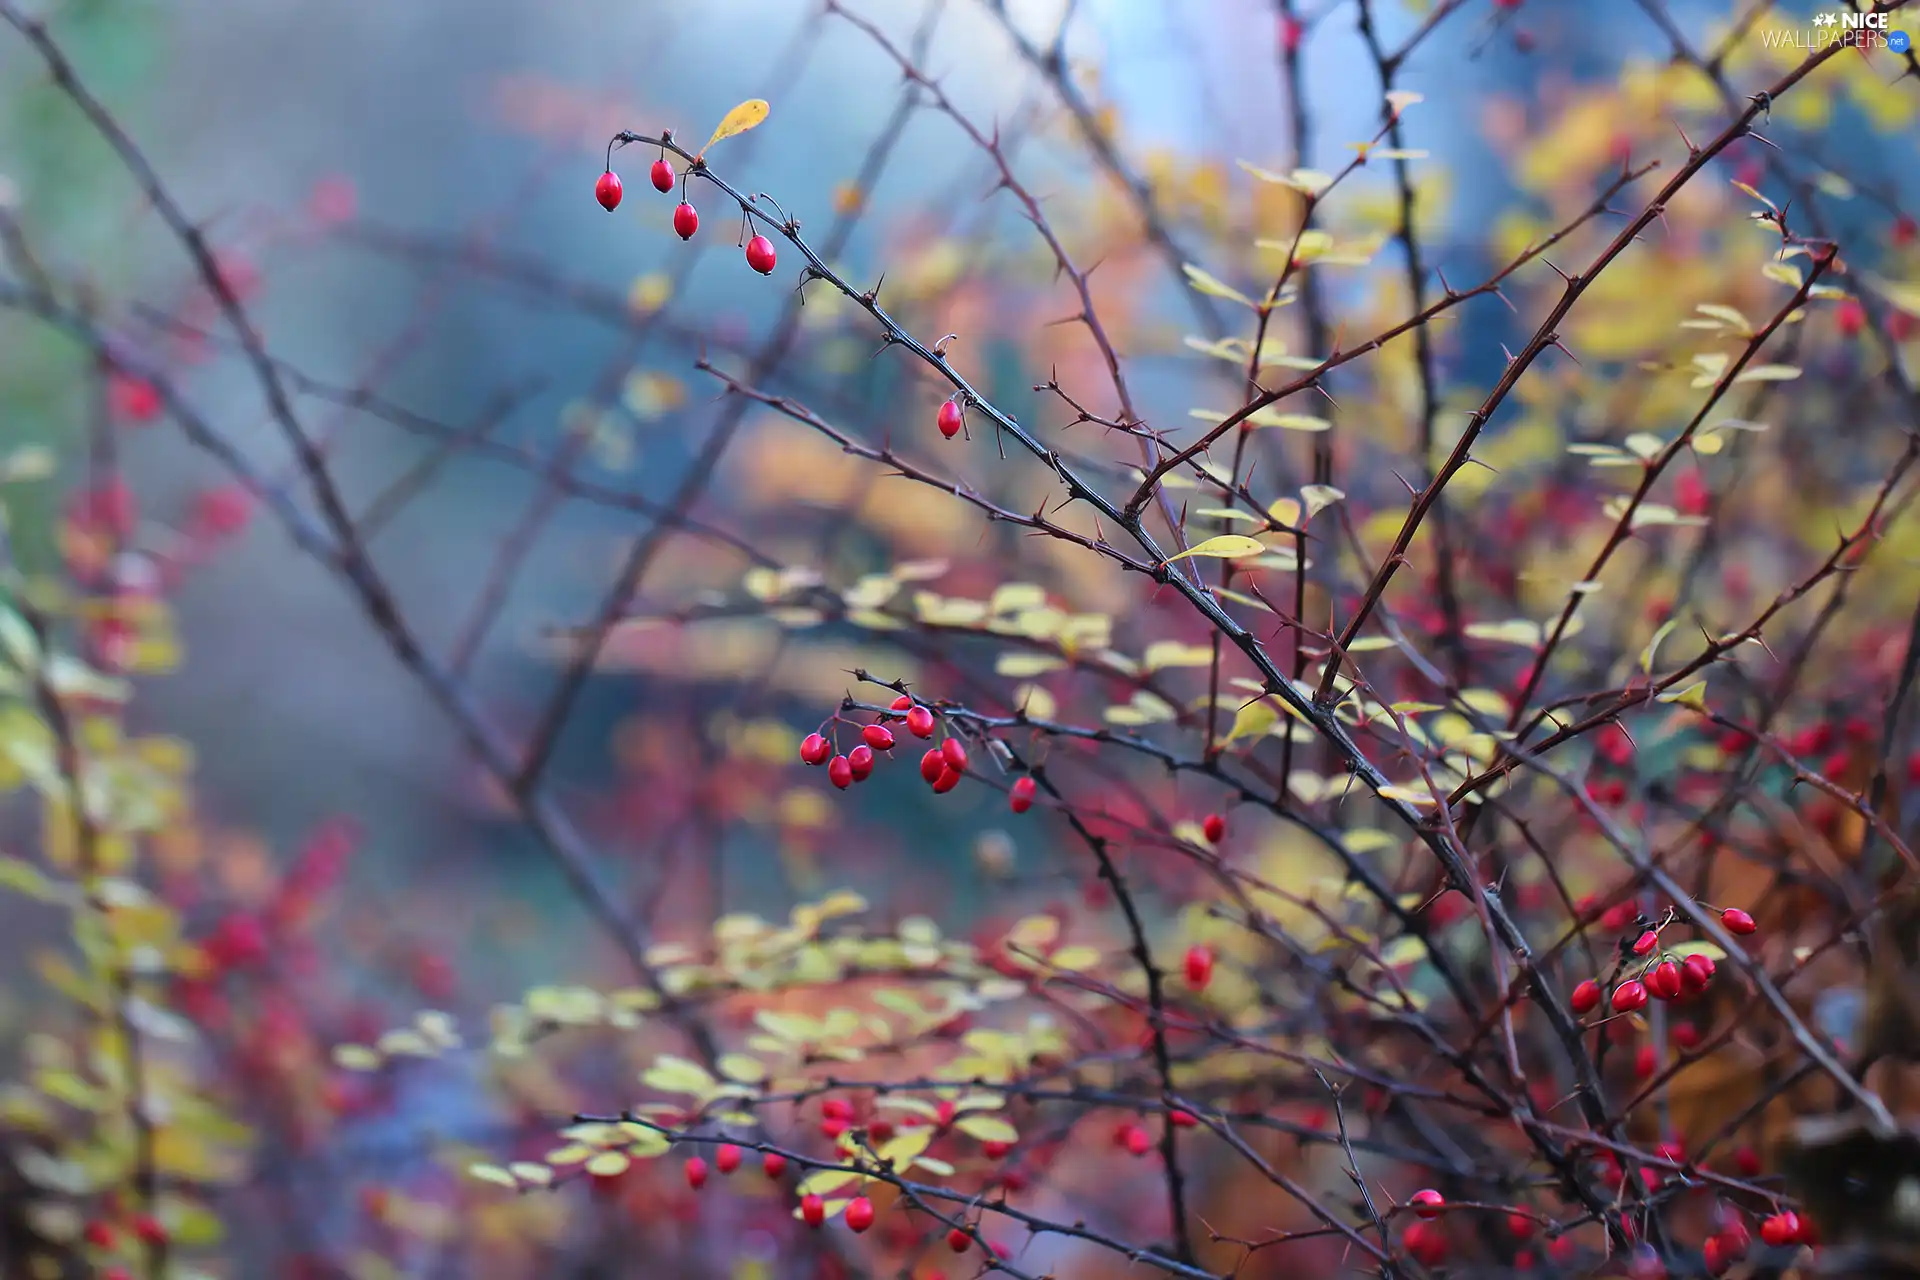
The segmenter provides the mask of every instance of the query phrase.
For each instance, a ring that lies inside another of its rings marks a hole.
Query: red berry
[[[801,1215],[806,1224],[814,1228],[823,1224],[825,1216],[823,1199],[819,1195],[809,1194],[802,1197],[801,1204]]]
[[[1304,32],[1303,24],[1297,19],[1291,16],[1282,16],[1279,23],[1279,42],[1282,53],[1288,55],[1296,53],[1300,46]]]
[[[1570,1236],[1560,1235],[1550,1240],[1547,1247],[1548,1256],[1556,1262],[1564,1264],[1574,1257],[1576,1250],[1576,1243]]]
[[[1035,780],[1030,776],[1021,776],[1012,785],[1009,797],[1009,807],[1014,814],[1026,813],[1032,806],[1037,788]]]
[[[1603,928],[1614,933],[1621,932],[1633,922],[1636,912],[1635,904],[1630,900],[1625,902],[1618,903],[1608,909],[1601,918],[1600,922]]]
[[[949,1231],[947,1238],[947,1243],[952,1252],[957,1254],[966,1252],[972,1244],[971,1238],[965,1231],[956,1227]]]
[[[1679,1022],[1672,1027],[1671,1036],[1676,1047],[1683,1051],[1689,1051],[1697,1047],[1701,1042],[1701,1033],[1693,1023]]]
[[[855,746],[847,755],[852,779],[857,782],[866,780],[870,776],[874,766],[873,749],[863,742]]]
[[[690,240],[697,231],[699,223],[697,211],[689,202],[683,202],[676,207],[673,216],[673,229],[684,240]]]
[[[1717,966],[1711,957],[1696,953],[1686,957],[1681,967],[1682,988],[1689,994],[1697,995],[1708,987],[1716,973]]]
[[[1904,246],[1913,242],[1920,233],[1920,225],[1912,216],[1902,214],[1896,219],[1892,231],[1892,243],[1897,246]]]
[[[253,502],[248,492],[238,485],[226,485],[208,489],[195,496],[192,511],[192,530],[203,537],[220,538],[233,536],[245,528],[252,514]]]
[[[694,1190],[700,1189],[708,1179],[708,1164],[704,1158],[696,1156],[687,1160],[684,1171],[687,1183]]]
[[[897,713],[906,711],[914,704],[910,695],[904,693],[899,695],[890,703],[890,710]]]
[[[775,269],[777,257],[774,247],[764,235],[755,235],[748,242],[745,249],[746,260],[752,269],[763,275],[769,274]]]
[[[653,185],[658,192],[665,193],[671,190],[675,180],[675,174],[671,163],[663,156],[655,161],[650,170],[650,177]]]
[[[1636,1052],[1634,1063],[1635,1075],[1642,1078],[1652,1077],[1657,1067],[1657,1057],[1653,1045],[1642,1045]]]
[[[1188,986],[1195,991],[1203,990],[1210,982],[1215,958],[1212,949],[1201,944],[1190,948],[1186,954],[1184,963],[1185,975]]]
[[[1576,986],[1570,997],[1570,1005],[1575,1015],[1584,1016],[1599,1006],[1602,998],[1601,990],[1596,982],[1590,979],[1583,981]]]
[[[916,705],[906,712],[906,727],[914,736],[924,739],[932,737],[935,727],[934,715],[929,708]]]
[[[1198,1119],[1191,1113],[1181,1109],[1171,1109],[1168,1114],[1169,1120],[1174,1127],[1183,1128],[1191,1128],[1198,1126]]]
[[[947,766],[956,772],[964,772],[969,761],[965,745],[958,738],[949,738],[940,746],[941,753]]]
[[[826,763],[833,754],[831,745],[825,737],[816,732],[805,737],[800,747],[800,755],[803,762],[810,766],[818,766]]]
[[[1659,940],[1657,933],[1651,930],[1642,933],[1636,940],[1631,949],[1636,956],[1644,956],[1650,953],[1658,946]]]
[[[1682,992],[1683,984],[1680,967],[1669,960],[1659,964],[1647,975],[1646,984],[1652,995],[1664,1001],[1670,1001],[1679,997]]]
[[[84,1236],[86,1243],[97,1249],[105,1250],[113,1247],[116,1240],[116,1234],[112,1226],[104,1221],[94,1220],[87,1223],[84,1230]]]
[[[850,1120],[854,1117],[853,1105],[844,1098],[835,1097],[822,1100],[821,1111],[823,1117],[835,1119]]]
[[[1729,907],[1722,912],[1721,919],[1722,924],[1729,932],[1739,935],[1750,935],[1757,931],[1757,925],[1750,914],[1738,908]]]
[[[733,1144],[720,1144],[715,1153],[714,1167],[723,1175],[730,1175],[741,1165],[743,1154],[741,1148]]]
[[[1707,1239],[1703,1247],[1703,1258],[1706,1268],[1710,1275],[1720,1275],[1745,1252],[1743,1248],[1736,1248],[1737,1241],[1729,1238],[1726,1234],[1718,1234]]]
[[[135,1218],[132,1224],[134,1234],[141,1243],[150,1246],[164,1245],[168,1239],[168,1233],[165,1227],[152,1215],[143,1214]]]
[[[763,1171],[766,1177],[771,1180],[779,1180],[783,1175],[787,1166],[787,1157],[777,1152],[766,1152],[763,1158]]]
[[[885,725],[867,725],[862,732],[865,743],[875,751],[889,751],[895,746],[894,734]]]
[[[932,789],[935,794],[946,794],[955,788],[963,777],[961,773],[950,768],[944,768],[933,784]]]
[[[1763,1167],[1759,1155],[1752,1147],[1744,1146],[1735,1150],[1734,1157],[1735,1168],[1741,1176],[1751,1178],[1760,1174]]]
[[[1616,987],[1611,998],[1611,1005],[1615,1012],[1626,1013],[1644,1008],[1648,1000],[1646,987],[1638,980],[1629,979]]]
[[[107,396],[109,412],[116,420],[143,423],[152,421],[160,415],[164,405],[158,389],[151,383],[123,372],[115,371],[109,375],[107,383]]]
[[[1124,1132],[1124,1146],[1129,1153],[1137,1157],[1146,1155],[1152,1148],[1153,1144],[1152,1135],[1141,1125],[1129,1125]]]
[[[1798,1242],[1801,1236],[1801,1223],[1797,1214],[1791,1211],[1783,1211],[1769,1217],[1762,1222],[1760,1232],[1762,1240],[1771,1247],[1779,1248]]]
[[[981,1148],[983,1155],[989,1159],[998,1160],[1004,1158],[1012,1149],[1013,1144],[1001,1141],[984,1141]]]
[[[1711,495],[1703,476],[1696,470],[1689,470],[1681,473],[1676,483],[1675,506],[1681,514],[1689,516],[1702,516],[1707,514],[1710,505]]]
[[[870,1200],[865,1197],[856,1197],[847,1206],[845,1212],[846,1221],[849,1228],[856,1233],[863,1233],[873,1224],[875,1217],[875,1210]]]
[[[1416,1191],[1410,1198],[1410,1203],[1419,1217],[1423,1219],[1432,1219],[1438,1217],[1445,1203],[1444,1196],[1437,1190],[1429,1188]]]
[[[621,201],[623,192],[622,183],[617,174],[609,170],[601,175],[596,184],[595,195],[598,202],[604,209],[610,212],[616,209]]]
[[[1448,1251],[1447,1241],[1443,1229],[1427,1222],[1417,1222],[1409,1225],[1404,1234],[1403,1243],[1410,1254],[1425,1267],[1436,1267],[1445,1261]]]
[[[1216,813],[1206,815],[1203,821],[1202,826],[1204,836],[1209,843],[1217,843],[1223,839],[1226,832],[1226,826],[1224,818]]]
[[[845,790],[854,782],[854,770],[847,756],[835,755],[828,764],[828,774],[830,782],[837,788]]]
[[[950,399],[942,403],[937,416],[937,426],[944,438],[951,439],[960,434],[963,426],[963,413],[957,401]]]
[[[823,1120],[820,1126],[820,1133],[830,1141],[836,1140],[852,1127],[852,1122],[848,1119],[836,1117],[831,1117]]]
[[[1509,1214],[1507,1220],[1508,1233],[1516,1240],[1526,1240],[1532,1237],[1538,1226],[1534,1219],[1524,1213],[1515,1211]]]
[[[923,754],[920,763],[920,772],[923,780],[931,784],[937,783],[946,769],[946,764],[942,751],[937,748],[931,748]]]

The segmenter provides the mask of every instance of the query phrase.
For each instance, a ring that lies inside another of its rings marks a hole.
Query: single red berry
[[[1174,1127],[1183,1128],[1192,1128],[1198,1125],[1198,1119],[1190,1112],[1177,1108],[1169,1111],[1168,1116],[1170,1122]]]
[[[655,161],[650,170],[650,177],[653,185],[658,192],[665,193],[672,189],[675,179],[675,174],[671,163],[663,156]]]
[[[1188,986],[1195,991],[1201,991],[1209,984],[1213,970],[1215,958],[1212,949],[1203,945],[1197,945],[1190,948],[1186,954],[1184,963],[1185,975]]]
[[[932,789],[935,794],[945,794],[953,790],[962,778],[963,774],[946,766],[932,785]]]
[[[873,749],[863,742],[855,746],[848,754],[848,758],[852,779],[857,782],[866,780],[871,774],[874,767]]]
[[[821,1110],[823,1117],[835,1119],[851,1120],[855,1114],[852,1104],[844,1098],[834,1097],[823,1100]]]
[[[748,242],[745,248],[746,259],[751,268],[762,275],[770,274],[775,268],[777,257],[774,247],[764,235],[755,235]]]
[[[1303,24],[1296,18],[1284,14],[1279,21],[1278,33],[1281,52],[1285,55],[1292,55],[1298,51],[1304,34]]]
[[[1634,943],[1631,949],[1636,956],[1644,956],[1652,952],[1659,944],[1658,934],[1650,930],[1641,934]]]
[[[964,772],[967,767],[968,755],[964,745],[958,738],[949,738],[940,746],[941,753],[947,766],[957,772]]]
[[[1721,919],[1722,924],[1729,932],[1739,935],[1751,935],[1758,929],[1752,915],[1738,908],[1729,907],[1722,912]]]
[[[1686,957],[1681,967],[1681,977],[1684,990],[1689,994],[1696,995],[1705,990],[1711,983],[1717,971],[1717,967],[1713,959],[1707,955],[1696,953]]]
[[[1743,1146],[1734,1151],[1734,1162],[1736,1170],[1742,1177],[1752,1178],[1760,1174],[1763,1167],[1758,1153],[1751,1146]]]
[[[1801,1236],[1801,1223],[1797,1214],[1791,1211],[1783,1211],[1769,1217],[1762,1222],[1760,1229],[1761,1239],[1770,1246],[1777,1248],[1797,1243]]]
[[[1679,1022],[1672,1027],[1671,1037],[1676,1047],[1683,1051],[1690,1051],[1700,1045],[1702,1037],[1699,1030],[1693,1023]]]
[[[835,787],[843,790],[849,787],[854,780],[854,770],[847,756],[835,755],[828,764],[828,778]]]
[[[957,1254],[966,1252],[970,1248],[972,1241],[970,1236],[963,1230],[956,1227],[949,1231],[947,1238],[947,1243],[952,1252]]]
[[[1635,1075],[1642,1078],[1652,1077],[1657,1067],[1657,1055],[1652,1045],[1642,1045],[1636,1052],[1634,1063]]]
[[[1436,1267],[1445,1261],[1448,1251],[1446,1236],[1441,1228],[1431,1223],[1417,1222],[1409,1225],[1403,1236],[1403,1242],[1409,1254],[1424,1266]]]
[[[875,1217],[874,1207],[867,1197],[856,1197],[847,1206],[845,1212],[846,1221],[849,1228],[856,1233],[863,1233],[873,1224]]]
[[[1153,1147],[1152,1135],[1142,1126],[1130,1125],[1124,1133],[1124,1144],[1127,1151],[1137,1157],[1146,1155]]]
[[[809,1226],[818,1227],[825,1221],[824,1200],[819,1195],[809,1194],[802,1197],[801,1204],[801,1214],[804,1222]]]
[[[148,1246],[163,1246],[169,1238],[166,1228],[153,1215],[143,1214],[136,1217],[132,1224],[133,1233],[141,1243]]]
[[[866,1125],[867,1136],[873,1143],[884,1143],[894,1135],[895,1129],[891,1121],[883,1119],[874,1119]]]
[[[1432,1219],[1438,1217],[1445,1203],[1444,1196],[1437,1190],[1429,1188],[1416,1191],[1410,1198],[1410,1203],[1419,1217],[1423,1219]]]
[[[1920,224],[1911,216],[1903,214],[1896,219],[1892,229],[1891,240],[1895,246],[1905,246],[1915,241],[1916,237],[1920,237]]]
[[[253,498],[242,486],[224,485],[204,490],[194,498],[192,510],[192,531],[203,538],[225,538],[240,533],[249,522],[253,509]]]
[[[820,1126],[820,1133],[830,1141],[836,1141],[852,1127],[852,1120],[836,1117],[830,1117],[823,1120]]]
[[[708,1164],[704,1158],[696,1156],[687,1160],[684,1171],[687,1183],[693,1190],[698,1190],[706,1183],[708,1176]]]
[[[1515,1211],[1507,1216],[1507,1228],[1510,1235],[1517,1240],[1527,1240],[1533,1236],[1538,1225],[1534,1219],[1525,1213]]]
[[[1030,776],[1021,776],[1012,785],[1009,797],[1009,807],[1014,814],[1026,813],[1032,806],[1037,788],[1035,780]]]
[[[684,240],[690,240],[698,230],[699,218],[696,209],[689,202],[683,202],[676,207],[673,216],[673,229]]]
[[[963,413],[957,401],[950,399],[942,403],[937,416],[937,426],[944,438],[951,439],[959,435],[963,426]]]
[[[1562,1235],[1554,1237],[1548,1244],[1547,1249],[1549,1257],[1558,1263],[1567,1263],[1574,1257],[1577,1246],[1571,1236]]]
[[[1681,971],[1678,965],[1669,960],[1659,964],[1647,975],[1646,984],[1652,995],[1664,1001],[1670,1001],[1678,998],[1682,992],[1683,986]]]
[[[923,754],[920,763],[920,772],[923,779],[930,784],[937,783],[943,773],[947,771],[945,759],[939,748],[931,748]]]
[[[1707,1239],[1703,1246],[1703,1260],[1708,1273],[1716,1276],[1723,1273],[1739,1255],[1733,1251],[1724,1235],[1715,1235]]]
[[[1835,309],[1835,323],[1841,334],[1847,337],[1856,336],[1865,328],[1866,314],[1863,304],[1856,298],[1849,297],[1841,301]]]
[[[763,1158],[763,1171],[766,1177],[771,1180],[779,1180],[783,1175],[787,1166],[787,1157],[777,1152],[766,1152]]]
[[[613,171],[609,170],[601,175],[596,184],[595,193],[598,203],[606,210],[610,212],[616,209],[621,202],[623,191],[621,179]]]
[[[1209,813],[1204,819],[1202,825],[1203,833],[1208,843],[1218,843],[1223,839],[1226,832],[1226,824],[1224,818],[1216,813]]]
[[[931,738],[935,729],[935,720],[932,711],[926,707],[916,705],[906,712],[906,726],[914,736],[924,739]]]
[[[1636,913],[1635,904],[1630,900],[1611,906],[1602,916],[1600,922],[1603,928],[1613,933],[1624,931],[1634,920]]]
[[[866,743],[873,751],[889,751],[895,746],[894,734],[884,725],[875,724],[866,726],[861,733]]]
[[[116,370],[108,376],[107,395],[109,412],[118,421],[142,423],[150,422],[159,417],[164,407],[159,390],[150,382]]]
[[[97,1219],[87,1223],[84,1230],[84,1236],[86,1243],[97,1249],[105,1250],[113,1247],[116,1240],[116,1234],[112,1226],[106,1222]]]
[[[1013,1144],[1001,1141],[984,1141],[981,1147],[982,1153],[986,1158],[994,1160],[1002,1159],[1011,1152]]]
[[[716,1169],[723,1175],[730,1175],[739,1168],[743,1158],[743,1151],[735,1144],[722,1144],[716,1149],[714,1164]]]
[[[800,755],[803,762],[810,766],[818,766],[826,763],[833,754],[831,745],[825,737],[816,732],[805,737],[800,747]]]
[[[914,704],[910,695],[901,693],[890,703],[890,710],[897,713],[906,711]]]
[[[1599,1006],[1602,998],[1602,991],[1594,980],[1589,979],[1577,984],[1570,997],[1570,1005],[1575,1015],[1584,1016]]]
[[[1648,1001],[1648,994],[1644,985],[1638,980],[1630,979],[1616,987],[1611,998],[1611,1006],[1616,1013],[1628,1013],[1644,1008]]]

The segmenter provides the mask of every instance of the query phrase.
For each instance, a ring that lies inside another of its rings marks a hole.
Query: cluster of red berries
[[[744,245],[746,260],[751,268],[762,275],[772,274],[777,262],[777,255],[771,240],[757,233]],[[623,195],[623,185],[618,175],[609,168],[597,180],[595,190],[596,201],[609,213],[620,205]],[[699,216],[695,206],[683,198],[675,209],[672,222],[675,232],[684,240],[690,240],[699,228]],[[677,177],[672,165],[663,155],[650,168],[650,179],[655,189],[662,193],[670,192]]]
[[[1707,990],[1718,970],[1711,956],[1695,953],[1678,960],[1660,953],[1659,931],[1650,929],[1644,931],[1625,949],[1635,958],[1649,960],[1636,975],[1617,984],[1608,1002],[1615,1013],[1631,1013],[1646,1007],[1650,998],[1671,1002],[1696,996]],[[1575,986],[1569,1002],[1575,1015],[1584,1016],[1599,1007],[1603,992],[1596,981],[1588,979]],[[1750,935],[1758,928],[1749,912],[1730,906],[1721,912],[1721,923],[1731,934]]]
[[[898,717],[912,736],[925,740],[934,738],[939,725],[934,710],[905,694],[898,695],[880,721],[861,728],[861,741],[845,754],[837,754],[834,743],[818,731],[810,734],[800,744],[799,755],[804,764],[817,767],[825,764],[831,784],[843,790],[871,776],[879,752],[891,752],[897,745],[896,735],[885,721]],[[965,745],[958,737],[949,737],[924,751],[919,764],[920,775],[937,795],[954,790],[967,770],[969,757]],[[1015,815],[1029,811],[1035,802],[1039,785],[1034,777],[1025,774],[1014,781],[1009,790],[1009,807]]]

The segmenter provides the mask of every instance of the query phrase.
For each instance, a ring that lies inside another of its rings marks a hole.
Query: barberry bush
[[[52,21],[0,0],[16,53],[131,186],[182,266],[164,305],[110,289],[17,188],[0,208],[7,329],[51,350],[70,393],[10,406],[0,473],[9,520],[0,626],[0,871],[19,973],[0,1109],[0,1261],[8,1276],[1250,1277],[1919,1275],[1920,901],[1914,847],[1920,286],[1910,170],[1920,79],[1897,0],[1816,25],[1762,0],[1702,21],[1648,0],[1615,12],[1535,0],[1278,1],[1244,31],[1281,109],[1242,154],[1201,130],[1168,146],[1132,135],[1074,10],[1043,32],[996,0],[971,7],[1033,94],[1010,118],[978,110],[937,71],[962,9],[829,1],[807,17],[771,88],[701,127],[670,128],[531,78],[503,94],[513,120],[601,170],[591,195],[651,267],[629,283],[586,235],[528,258],[446,223],[414,234],[360,220],[352,181],[331,175],[242,245],[190,204]],[[320,567],[477,770],[453,801],[540,862],[404,850],[343,793],[334,819],[283,847],[223,823],[189,745],[142,712],[145,689],[183,663],[184,585],[244,540]],[[275,264],[342,240],[609,326],[620,347],[535,446],[499,429],[528,403],[509,386],[470,422],[386,394],[303,372],[255,316]],[[529,504],[489,515],[477,600],[458,617],[409,598],[388,527],[468,469],[519,476]],[[829,32],[844,74],[899,82],[858,167],[763,192],[756,161],[809,144],[781,103]],[[616,534],[591,606],[503,639],[510,600],[531,580],[582,572],[576,543],[543,557],[542,537],[575,510]],[[145,511],[131,437],[161,431],[205,454],[212,478],[182,505]],[[529,908],[557,936],[527,987],[491,954],[531,876],[566,890]],[[425,442],[418,464],[372,483],[337,462],[342,425],[366,420]],[[887,206],[886,175],[917,147],[959,157],[953,191]],[[1326,77],[1370,104],[1360,136],[1326,145],[1307,83]],[[481,656],[510,645],[549,673],[535,696],[491,686]],[[1249,13],[1189,5],[1171,20],[1210,37]],[[419,890],[352,873],[376,845]],[[1586,37],[1627,27],[1645,48],[1625,53]],[[723,278],[745,320],[700,304]],[[1454,154],[1471,125],[1494,159]]]

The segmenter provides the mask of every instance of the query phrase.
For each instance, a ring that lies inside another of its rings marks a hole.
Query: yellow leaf
[[[1279,723],[1279,714],[1275,707],[1265,698],[1240,707],[1226,739],[1229,743],[1245,737],[1265,734]]]
[[[797,1192],[800,1196],[813,1195],[823,1196],[856,1180],[860,1175],[854,1171],[836,1168],[820,1169],[806,1177],[798,1186]]]
[[[758,1059],[744,1053],[730,1053],[722,1056],[718,1061],[717,1065],[722,1074],[733,1080],[751,1084],[758,1083],[765,1079],[767,1073],[764,1064]]]
[[[712,1076],[696,1063],[671,1055],[662,1055],[653,1067],[643,1074],[642,1081],[651,1088],[667,1093],[707,1095],[716,1087]]]
[[[631,1159],[622,1152],[611,1151],[599,1153],[585,1163],[585,1169],[588,1174],[598,1177],[616,1177],[626,1172],[631,1166]]]
[[[998,675],[1016,679],[1029,678],[1059,669],[1066,665],[1062,659],[1053,655],[1036,652],[1010,652],[1000,655],[996,661],[995,670]]]
[[[1191,667],[1210,666],[1212,658],[1212,648],[1208,645],[1191,645],[1178,641],[1157,641],[1148,647],[1142,657],[1142,668],[1149,672],[1176,667]]]
[[[1227,559],[1240,559],[1264,553],[1268,549],[1256,539],[1243,535],[1226,534],[1207,539],[1186,551],[1168,558],[1167,564],[1191,557],[1205,557]]]
[[[709,148],[719,142],[751,130],[765,121],[770,109],[767,101],[760,99],[750,99],[739,104],[727,113],[701,151],[701,156]]]
[[[1012,1143],[1018,1140],[1018,1131],[1009,1123],[997,1117],[981,1114],[967,1114],[956,1121],[956,1128],[982,1142],[993,1142]]]
[[[518,1183],[512,1174],[507,1170],[498,1166],[489,1164],[475,1164],[468,1167],[468,1173],[471,1177],[511,1189],[518,1189]]]
[[[889,1164],[896,1170],[906,1170],[913,1160],[926,1151],[935,1136],[931,1128],[921,1127],[897,1135],[876,1149],[876,1157],[882,1164]]]
[[[1083,971],[1096,967],[1102,958],[1098,950],[1089,946],[1069,946],[1060,949],[1048,957],[1048,963],[1055,968],[1068,971]]]
[[[1705,713],[1707,709],[1705,698],[1706,681],[1701,679],[1680,690],[1659,695],[1657,700],[1666,703],[1678,704]]]
[[[1190,285],[1194,290],[1203,294],[1237,302],[1250,308],[1256,307],[1252,299],[1200,268],[1191,264],[1183,264],[1182,268]]]

